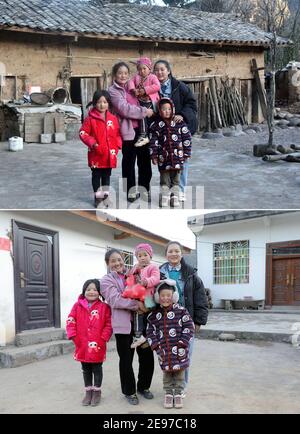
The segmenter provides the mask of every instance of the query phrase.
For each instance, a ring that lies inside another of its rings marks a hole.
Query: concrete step
[[[3,349],[0,349],[0,368],[10,368],[22,366],[30,363],[46,359],[52,357],[70,353],[74,351],[74,345],[72,341],[64,340],[54,340],[52,341],[38,344],[28,345],[21,347],[12,346],[8,346]]]
[[[42,329],[28,330],[20,333],[16,335],[15,340],[15,344],[17,347],[21,347],[39,344],[54,341],[66,339],[66,334],[64,329],[60,328],[45,328],[47,329]]]
[[[281,314],[285,315],[287,314],[300,315],[300,308],[297,306],[296,308],[290,309],[284,308],[286,309],[271,309],[257,310],[251,309],[245,310],[237,309],[227,310],[223,308],[214,308],[208,312],[216,313],[220,313],[233,314],[238,313],[251,314],[255,314],[259,315],[264,314]]]
[[[222,333],[229,333],[236,336],[234,337],[238,340],[261,341],[287,343],[292,344],[291,332],[284,333],[276,332],[249,331],[239,330],[228,330],[220,328],[221,329],[210,329],[207,327],[200,329],[200,332],[196,334],[196,336],[205,339],[218,339]]]

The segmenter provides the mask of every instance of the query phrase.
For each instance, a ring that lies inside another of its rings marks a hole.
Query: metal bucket
[[[35,92],[37,93],[32,93],[30,96],[31,102],[38,105],[45,105],[50,102],[50,98],[47,94],[43,93],[39,93]]]
[[[62,87],[57,87],[59,88],[51,89],[47,92],[47,93],[53,102],[53,103],[58,104],[63,104],[67,102],[69,98],[69,93],[67,89]]]

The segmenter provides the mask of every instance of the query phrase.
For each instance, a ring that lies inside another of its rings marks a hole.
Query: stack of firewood
[[[234,80],[230,83],[228,79],[221,78],[218,82],[216,77],[212,77],[209,81],[209,85],[207,89],[206,98],[207,122],[207,131],[215,130],[221,128],[239,124],[243,125],[247,124],[245,116],[245,113],[241,96],[235,84]]]
[[[281,160],[283,161],[300,163],[300,145],[293,145],[293,144],[288,147],[285,147],[281,145],[278,146],[274,149],[270,149],[270,151],[268,155],[266,155],[262,158],[264,162],[265,161],[272,162]]]

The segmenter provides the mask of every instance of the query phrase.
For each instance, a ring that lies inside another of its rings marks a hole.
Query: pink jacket
[[[160,88],[160,83],[157,77],[153,74],[149,74],[144,81],[142,78],[139,74],[135,74],[133,78],[128,82],[128,90],[130,91],[137,88],[141,83],[146,93],[150,98],[152,102],[153,103],[157,103],[160,98],[159,94]]]
[[[100,279],[101,294],[105,300],[111,308],[112,312],[112,321],[113,333],[122,334],[130,334],[131,328],[132,312],[137,311],[139,306],[136,300],[127,299],[122,297],[122,293],[125,289],[125,285],[123,279],[119,276],[117,272],[112,271]]]
[[[136,264],[130,272],[130,274],[134,274],[134,273],[138,272],[141,278],[142,279],[147,281],[146,293],[145,306],[149,308],[154,306],[155,304],[153,300],[153,299],[155,288],[159,283],[160,281],[160,271],[158,266],[152,263],[147,266],[143,268],[141,268]]]
[[[123,87],[114,82],[112,86],[108,90],[111,97],[113,107],[114,111],[118,118],[120,126],[120,132],[123,140],[128,141],[133,140],[135,136],[134,128],[138,127],[136,120],[140,120],[146,117],[147,111],[146,107],[140,107],[137,98],[130,93],[128,91],[127,87]]]

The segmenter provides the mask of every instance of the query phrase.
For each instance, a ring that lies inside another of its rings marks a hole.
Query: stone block
[[[61,133],[63,132],[59,132],[54,134],[54,141],[57,143],[61,142],[65,142],[66,140],[66,134],[65,132]]]
[[[46,134],[44,133],[40,135],[40,143],[45,144],[53,143],[52,142],[52,134]]]
[[[219,340],[222,341],[234,341],[236,340],[236,336],[234,334],[226,333],[221,333],[218,337]]]

